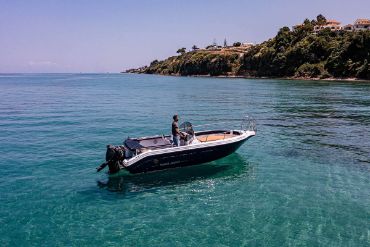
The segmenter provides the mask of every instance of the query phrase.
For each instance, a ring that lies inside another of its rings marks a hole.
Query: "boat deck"
[[[140,152],[144,152],[149,150],[162,149],[166,148],[173,147],[171,136],[166,136],[158,136],[139,138],[132,139],[130,138],[124,141],[125,146],[131,150],[136,150]],[[234,131],[220,130],[215,131],[206,131],[195,133],[195,136],[198,141],[202,143],[222,140],[232,138],[236,136],[240,135],[240,133]]]
[[[223,134],[214,134],[204,135],[196,136],[197,140],[201,142],[206,142],[222,140],[231,138],[236,136],[238,136],[233,134],[227,133]]]

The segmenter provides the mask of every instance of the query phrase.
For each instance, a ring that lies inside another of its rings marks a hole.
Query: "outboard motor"
[[[107,145],[106,157],[106,161],[97,168],[96,168],[98,173],[100,171],[103,169],[108,165],[109,169],[109,173],[113,174],[114,173],[118,172],[120,170],[120,166],[125,158],[125,149],[123,146],[119,146]]]

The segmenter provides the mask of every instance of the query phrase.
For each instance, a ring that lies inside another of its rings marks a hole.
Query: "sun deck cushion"
[[[124,145],[128,148],[132,150],[140,149],[144,147],[139,143],[140,142],[136,139],[127,139],[124,141]]]
[[[146,148],[156,148],[163,147],[172,146],[171,142],[167,139],[162,137],[154,137],[156,138],[151,138],[139,140],[140,145]]]
[[[235,136],[236,135],[228,134],[209,134],[211,135],[206,135],[198,136],[197,139],[201,142],[205,142],[221,140],[231,138]]]
[[[145,149],[156,149],[160,148],[171,147],[172,145],[169,139],[165,138],[160,136],[161,137],[153,137],[142,139],[126,139],[124,143],[126,147],[132,150]]]

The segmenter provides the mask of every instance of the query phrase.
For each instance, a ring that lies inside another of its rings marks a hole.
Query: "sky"
[[[280,27],[291,26],[300,23],[306,18],[312,19],[321,13],[329,19],[335,19],[345,24],[353,23],[357,18],[370,18],[370,0],[353,0],[349,1],[337,0],[235,0],[184,0],[180,1],[172,0],[50,0],[0,0],[0,73],[77,73],[81,72],[92,73],[119,72],[129,68],[134,68],[145,65],[156,59],[160,60],[175,55],[178,48],[185,47],[189,49],[194,45],[201,47],[212,44],[214,40],[219,44],[223,44],[224,38],[230,44],[236,41],[258,43],[275,36]]]

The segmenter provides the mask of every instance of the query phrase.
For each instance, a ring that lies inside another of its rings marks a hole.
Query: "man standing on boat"
[[[180,132],[178,125],[179,118],[178,115],[174,115],[173,117],[172,128],[172,133],[174,146],[180,146],[180,137],[184,135]]]

